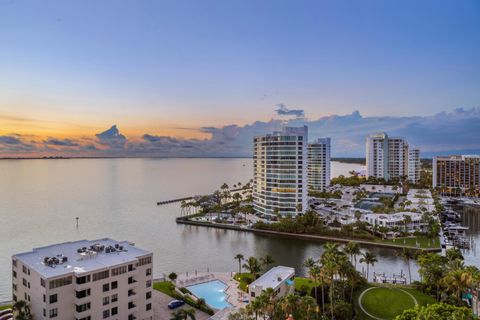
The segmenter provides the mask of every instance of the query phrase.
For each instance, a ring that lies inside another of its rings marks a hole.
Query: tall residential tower
[[[307,153],[308,129],[306,125],[305,127],[286,127],[281,131],[270,134],[254,137],[254,153],[253,158],[254,162],[253,197],[254,208],[256,212],[268,215],[272,215],[279,214],[285,216],[289,215],[293,216],[300,213],[303,213],[307,206]]]
[[[308,191],[324,191],[330,184],[331,173],[330,169],[331,147],[331,138],[319,138],[313,142],[308,144]]]
[[[420,177],[420,151],[410,147],[406,139],[399,137],[390,137],[385,133],[379,133],[367,137],[366,142],[366,155],[367,177],[384,178],[386,181],[397,178],[406,177],[412,182],[417,183]]]

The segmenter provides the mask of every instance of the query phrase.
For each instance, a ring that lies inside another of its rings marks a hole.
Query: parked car
[[[185,302],[181,300],[173,300],[168,304],[168,308],[170,309],[174,309],[179,307],[185,304]]]

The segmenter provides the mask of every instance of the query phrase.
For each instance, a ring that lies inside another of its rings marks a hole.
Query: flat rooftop
[[[268,271],[259,278],[253,282],[248,286],[253,287],[258,286],[263,289],[268,288],[277,288],[285,279],[289,278],[295,274],[295,269],[290,267],[280,266],[276,266]]]
[[[135,247],[133,243],[126,241],[118,241],[108,238],[93,240],[83,240],[61,243],[33,249],[32,251],[13,255],[12,259],[16,259],[46,278],[55,277],[72,273],[77,274],[82,274],[96,270],[100,270],[130,262],[135,262],[137,258],[151,254],[152,252]],[[44,259],[48,257],[54,257],[61,261],[57,264],[48,265]],[[103,250],[96,252],[88,249],[92,246],[103,246]],[[106,253],[108,247],[117,247],[114,251]],[[63,257],[66,257],[66,262],[61,262]],[[88,250],[82,250],[78,251],[84,248]]]

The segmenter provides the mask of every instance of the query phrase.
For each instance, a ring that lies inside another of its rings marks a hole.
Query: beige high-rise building
[[[90,241],[85,240],[62,243],[34,249],[29,252],[17,254],[12,257],[13,301],[23,300],[27,302],[35,320],[45,319],[76,320],[119,319],[117,320],[153,319],[152,298],[152,252],[140,249],[128,242],[120,242],[107,238]]]
[[[253,157],[254,165],[253,194],[253,202],[255,211],[267,215],[279,214],[285,216],[295,216],[296,214],[303,213],[307,206],[307,155],[308,129],[305,125],[304,127],[286,127],[282,131],[260,136],[254,137],[254,153]]]
[[[331,155],[331,138],[319,138],[314,141],[308,144],[308,191],[323,191],[330,185],[331,173],[330,165]]]
[[[421,166],[420,159],[420,153],[419,149],[411,148],[406,140],[401,137],[390,137],[385,133],[379,133],[367,137],[366,142],[366,163],[367,167],[366,176],[369,177],[383,178],[387,181],[397,178],[407,177],[409,181],[416,183],[420,177],[420,170]]]
[[[449,156],[437,156],[433,158],[433,168],[432,183],[434,188],[438,188],[441,194],[450,195],[464,195],[468,194],[473,195],[480,195],[480,155],[451,155]]]

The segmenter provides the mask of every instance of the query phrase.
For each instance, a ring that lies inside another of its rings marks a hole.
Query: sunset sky
[[[460,108],[480,108],[480,1],[464,1],[298,1],[267,0],[211,1],[128,1],[0,0],[0,153],[15,154],[15,139],[35,147],[32,152],[49,139],[92,139],[115,124],[127,139],[145,139],[144,134],[181,139],[213,139],[208,127],[221,128],[230,124],[242,127],[260,121],[286,118],[278,111],[280,103],[288,110],[302,110],[309,121],[332,115],[347,115],[358,109],[362,116],[426,117]]]

